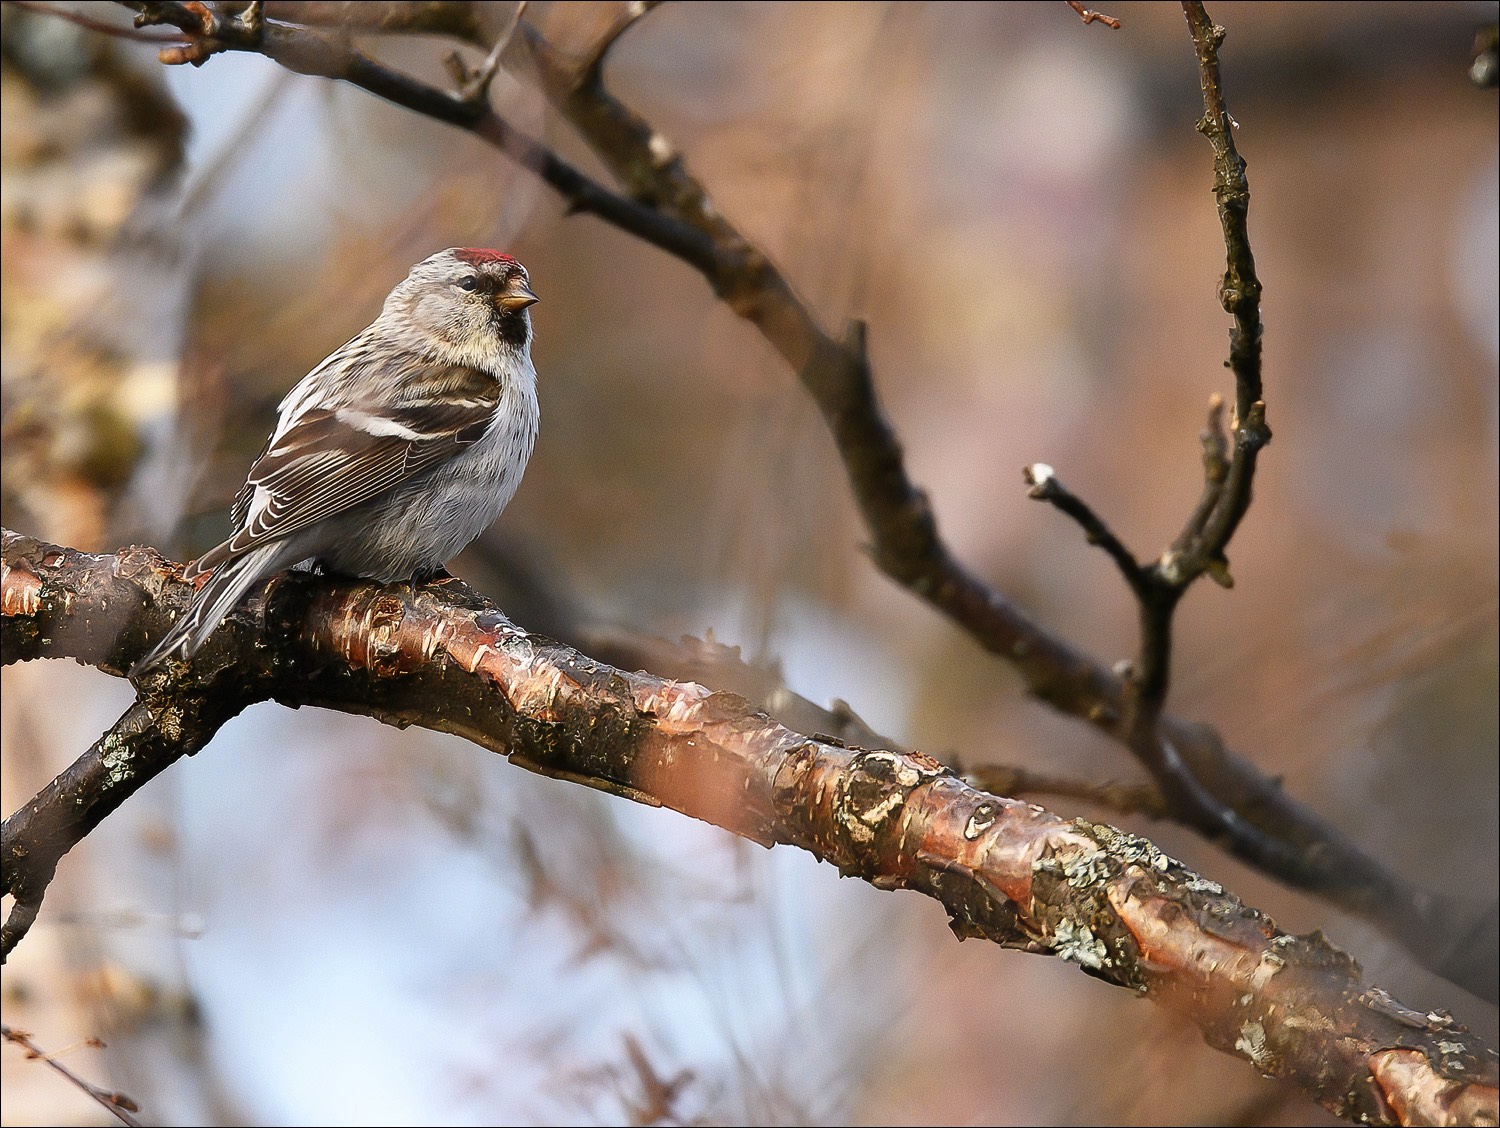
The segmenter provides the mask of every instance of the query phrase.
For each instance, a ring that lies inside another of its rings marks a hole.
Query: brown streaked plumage
[[[143,673],[179,648],[190,657],[252,585],[288,567],[315,560],[333,571],[389,582],[435,572],[492,522],[514,493],[534,443],[538,420],[528,307],[537,300],[524,269],[511,255],[471,247],[441,251],[421,263],[390,293],[377,320],[306,375],[281,403],[278,423],[230,508],[235,533],[187,567],[188,578],[212,572],[185,614],[131,673]]]

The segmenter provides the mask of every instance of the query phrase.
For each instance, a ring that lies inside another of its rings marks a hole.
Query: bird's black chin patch
[[[507,311],[499,308],[492,319],[497,333],[505,343],[518,350],[526,347],[530,336],[529,318],[524,311]]]

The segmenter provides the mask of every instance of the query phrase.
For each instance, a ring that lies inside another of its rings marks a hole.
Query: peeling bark
[[[612,667],[517,627],[489,602],[458,581],[389,588],[288,574],[233,614],[191,663],[173,661],[137,682],[141,699],[116,730],[140,710],[183,697],[199,705],[152,727],[146,749],[192,751],[195,743],[254,700],[327,707],[460,735],[529,769],[688,814],[760,843],[794,845],[881,889],[916,889],[941,903],[956,934],[1067,959],[1092,975],[1169,1005],[1196,1022],[1210,1045],[1243,1058],[1265,1075],[1291,1079],[1323,1106],[1354,1121],[1395,1124],[1496,1123],[1497,1057],[1447,1015],[1410,1010],[1365,982],[1357,963],[1318,933],[1296,937],[1138,837],[1083,820],[1067,822],[1036,805],[981,792],[923,753],[859,748],[789,730],[733,694]],[[115,673],[127,669],[186,603],[192,587],[153,550],[134,548],[106,557],[60,548],[8,532],[4,533],[3,661],[68,656]],[[58,782],[5,822],[3,854],[5,889],[34,907],[51,874],[37,871],[37,859],[57,859],[118,803],[177,758],[148,755],[112,730],[68,772],[108,772],[113,785],[63,799]],[[64,802],[78,811],[61,827],[48,815]]]

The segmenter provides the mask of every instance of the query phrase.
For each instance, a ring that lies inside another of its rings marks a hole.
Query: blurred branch
[[[141,1128],[141,1122],[130,1114],[139,1111],[139,1106],[134,1100],[122,1093],[101,1088],[81,1078],[56,1059],[56,1055],[40,1050],[27,1032],[14,1029],[5,1024],[0,1024],[0,1038],[21,1048],[30,1060],[39,1060],[61,1076],[69,1083],[106,1109],[122,1123],[133,1128]],[[102,1047],[102,1043],[94,1041],[95,1045]]]
[[[204,686],[173,683],[143,694],[93,746],[25,805],[4,821],[0,874],[5,892],[16,900],[0,931],[0,961],[9,955],[35,921],[59,861],[136,790],[140,782],[151,779],[180,758],[198,752],[247,701],[223,713],[221,703],[234,700]],[[12,661],[10,621],[6,619],[5,663]],[[108,659],[101,659],[101,667],[121,674],[109,665]]]
[[[1221,399],[1211,399],[1208,427],[1202,436],[1205,487],[1176,541],[1153,563],[1143,567],[1085,502],[1063,489],[1049,466],[1028,468],[1032,497],[1051,502],[1081,525],[1090,543],[1102,546],[1116,562],[1137,600],[1140,638],[1137,657],[1126,675],[1122,738],[1155,778],[1173,811],[1186,822],[1227,841],[1235,853],[1274,873],[1293,872],[1302,865],[1296,846],[1257,825],[1214,791],[1183,757],[1170,733],[1163,731],[1161,716],[1170,687],[1173,623],[1176,607],[1192,583],[1206,572],[1231,587],[1225,550],[1250,504],[1257,453],[1271,440],[1262,397],[1260,291],[1247,231],[1249,192],[1244,163],[1233,142],[1231,119],[1222,99],[1218,53],[1226,32],[1211,23],[1201,3],[1188,0],[1183,5],[1199,62],[1205,112],[1197,127],[1211,142],[1215,155],[1215,192],[1226,249],[1226,271],[1220,289],[1220,302],[1233,317],[1228,362],[1237,383],[1233,454],[1226,459],[1228,444],[1223,432]]]
[[[1142,657],[1127,680],[1050,631],[955,559],[940,535],[927,497],[908,477],[900,444],[875,392],[863,322],[852,323],[842,341],[828,334],[775,266],[720,213],[669,141],[605,89],[602,51],[567,58],[523,21],[502,61],[539,80],[548,97],[617,178],[627,194],[614,194],[496,115],[488,105],[423,83],[378,64],[342,38],[268,18],[254,32],[206,4],[128,2],[143,23],[171,23],[195,38],[195,49],[163,61],[200,63],[219,50],[257,51],[296,71],[350,82],[389,101],[474,133],[539,175],[569,203],[653,244],[699,270],[733,312],[753,324],[796,372],[833,434],[881,570],[950,618],[986,649],[1012,663],[1035,695],[1064,712],[1086,719],[1125,745],[1153,772],[1177,818],[1277,878],[1369,919],[1430,968],[1488,999],[1500,998],[1500,978],[1492,957],[1500,930],[1500,906],[1481,900],[1435,896],[1394,873],[1227,746],[1213,729],[1163,713],[1172,610],[1186,584],[1204,572],[1227,581],[1221,553],[1248,505],[1255,454],[1269,437],[1260,400],[1258,286],[1244,231],[1243,163],[1235,152],[1218,85],[1216,33],[1198,5],[1188,5],[1208,112],[1202,127],[1215,146],[1216,187],[1230,261],[1221,297],[1235,319],[1230,355],[1236,378],[1235,452],[1221,478],[1207,465],[1205,493],[1178,546],[1153,568],[1152,598],[1142,602]],[[436,31],[459,26],[448,5],[417,4],[406,30]],[[384,30],[396,30],[398,19],[387,11]]]
[[[1087,8],[1078,0],[1066,0],[1067,4],[1079,15],[1085,25],[1095,22],[1099,22],[1114,30],[1118,30],[1122,27],[1121,20]]]
[[[89,30],[112,37],[148,43],[167,44],[184,44],[189,41],[185,36],[173,34],[161,35],[153,34],[134,27],[124,27],[98,20],[56,4],[41,2],[37,0],[2,0],[5,4],[20,10],[56,17]]]
[[[448,64],[458,83],[460,96],[467,102],[487,105],[489,88],[500,66],[501,59],[526,12],[529,0],[521,0],[516,5],[511,18],[503,32],[498,35],[485,58],[477,67],[470,71],[456,52],[449,56]]]
[[[1359,965],[1317,933],[1298,938],[1137,837],[1082,820],[1066,822],[1038,807],[979,791],[924,754],[860,748],[788,730],[735,695],[607,665],[514,626],[489,602],[458,581],[385,587],[288,574],[230,616],[192,663],[173,662],[139,682],[142,701],[196,691],[215,699],[212,715],[228,717],[256,700],[319,706],[457,734],[528,769],[690,815],[760,843],[794,845],[882,889],[913,888],[941,903],[956,934],[1068,959],[1090,974],[1171,1006],[1195,1022],[1211,1045],[1298,1085],[1325,1108],[1366,1123],[1469,1123],[1496,1119],[1499,1072],[1494,1054],[1445,1014],[1411,1011],[1364,981]],[[78,553],[6,531],[3,535],[3,661],[69,656],[117,674],[186,606],[193,587],[152,549],[130,548],[109,557]],[[170,763],[102,742],[89,751],[124,795],[136,791]],[[6,822],[3,849],[8,860],[50,808],[72,801],[55,789]]]
[[[1047,796],[1079,800],[1122,815],[1141,814],[1153,819],[1170,818],[1170,808],[1158,787],[1149,783],[1095,782],[1034,771],[1030,769],[990,763],[955,768],[969,782],[982,790],[1014,797],[1026,795]]]
[[[165,48],[160,54],[162,63],[200,65],[222,50],[260,53],[296,73],[348,82],[395,104],[475,134],[541,178],[567,201],[570,212],[594,215],[694,265],[704,263],[711,250],[699,233],[597,183],[538,141],[500,117],[484,98],[473,98],[467,91],[449,92],[386,67],[353,46],[346,38],[267,18],[255,21],[220,14],[217,6],[204,3],[143,2],[139,0],[119,0],[137,13],[137,26],[169,24],[188,34],[187,46]]]
[[[374,34],[425,34],[455,38],[476,46],[484,46],[484,24],[481,7],[467,0],[320,0],[270,0],[266,6],[266,15],[279,21],[311,26],[336,28],[349,33]]]
[[[665,0],[630,0],[625,6],[624,15],[602,36],[590,48],[586,56],[577,63],[579,70],[593,81],[602,81],[601,71],[607,56],[622,36],[648,14],[662,4]]]

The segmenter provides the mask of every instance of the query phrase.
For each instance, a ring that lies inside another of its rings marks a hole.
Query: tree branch
[[[610,666],[514,627],[493,605],[457,581],[384,587],[288,574],[233,614],[191,663],[171,662],[138,685],[143,695],[199,687],[227,717],[256,699],[326,707],[460,735],[531,770],[691,815],[763,844],[792,844],[881,889],[914,888],[941,903],[956,934],[1068,959],[1092,975],[1174,1007],[1197,1024],[1210,1044],[1301,1086],[1315,1101],[1351,1119],[1375,1123],[1463,1123],[1497,1115],[1497,1064],[1492,1052],[1445,1014],[1412,1012],[1365,982],[1356,963],[1317,933],[1297,938],[1139,838],[1082,819],[1068,823],[1035,806],[979,791],[924,754],[863,749],[790,731],[734,695]],[[3,660],[72,657],[116,673],[140,655],[192,595],[178,568],[147,548],[96,557],[6,532],[3,536]],[[101,742],[87,755],[112,763],[116,790],[131,793],[169,763]],[[43,796],[5,823],[6,859],[48,809],[66,800]]]
[[[209,4],[120,0],[125,6],[137,11],[137,26],[169,24],[185,32],[193,41],[186,47],[164,49],[160,55],[162,63],[200,65],[215,53],[232,50],[259,53],[297,73],[348,82],[390,102],[479,136],[545,181],[567,201],[570,213],[592,214],[692,264],[705,263],[710,252],[705,239],[689,227],[603,187],[541,143],[497,114],[486,100],[469,97],[466,91],[449,92],[388,68],[356,48],[345,38],[267,18],[253,28],[236,18],[223,18]]]
[[[1475,960],[1477,935],[1493,950],[1500,917],[1494,904],[1434,897],[1394,874],[1224,744],[1213,729],[1162,714],[1156,724],[1161,740],[1139,740],[1131,684],[1054,634],[956,561],[938,531],[928,499],[907,475],[901,446],[875,392],[863,322],[852,322],[842,343],[831,338],[771,262],[733,227],[667,140],[605,89],[598,60],[581,70],[525,25],[516,40],[528,48],[545,92],[633,196],[709,235],[715,255],[704,275],[735,313],[754,324],[798,374],[829,426],[882,571],[948,616],[986,649],[1016,666],[1035,695],[1062,711],[1087,719],[1132,749],[1168,791],[1174,815],[1261,869],[1371,920],[1428,966],[1492,1001],[1500,995],[1500,984],[1487,954]],[[1240,474],[1221,489],[1247,501],[1254,449],[1239,458]],[[1166,660],[1167,652],[1154,632],[1141,649]],[[1154,610],[1143,626],[1151,632],[1170,619]],[[1234,512],[1216,499],[1212,513]],[[1221,518],[1215,537],[1233,527]]]
[[[1120,20],[1102,13],[1086,8],[1080,0],[1066,0],[1067,4],[1078,14],[1085,25],[1094,22],[1098,22],[1114,30],[1119,30],[1122,25]]]
[[[480,47],[485,45],[485,31],[481,7],[467,0],[271,0],[266,5],[267,15],[281,22],[335,28],[347,33],[374,34],[413,34],[449,37]]]
[[[1019,671],[1032,693],[1061,711],[1087,720],[1128,747],[1157,776],[1172,803],[1172,815],[1273,876],[1372,921],[1428,967],[1487,999],[1500,1000],[1500,980],[1491,957],[1500,936],[1500,904],[1435,896],[1394,873],[1227,746],[1212,728],[1160,713],[1151,740],[1136,686],[1050,631],[956,560],[940,536],[927,497],[907,476],[901,446],[875,392],[863,323],[853,322],[842,342],[828,335],[775,266],[720,213],[666,138],[609,93],[602,80],[603,52],[570,61],[523,22],[506,56],[525,54],[548,96],[629,193],[611,193],[482,105],[390,70],[338,39],[306,27],[265,19],[260,35],[249,35],[233,21],[211,18],[212,5],[123,1],[143,23],[169,23],[203,41],[201,57],[163,60],[200,62],[217,50],[257,51],[296,71],[350,82],[397,104],[476,134],[546,180],[576,211],[590,213],[674,255],[701,272],[732,310],[755,326],[797,373],[825,419],[843,461],[879,567]],[[1177,581],[1198,569],[1227,582],[1220,552],[1247,507],[1255,453],[1269,437],[1259,403],[1259,292],[1247,241],[1232,244],[1223,297],[1237,321],[1230,354],[1236,367],[1237,402],[1250,401],[1235,419],[1236,451],[1222,483],[1211,482],[1187,529],[1193,534],[1176,552]],[[1205,78],[1208,132],[1216,153],[1216,186],[1228,241],[1243,235],[1243,201],[1235,188],[1236,160],[1218,87],[1215,38],[1203,39],[1192,11],[1188,13]],[[359,29],[447,34],[483,45],[481,30],[464,27],[449,3],[418,3],[409,15],[341,15]],[[1165,670],[1169,651],[1170,606],[1143,611],[1143,671]],[[339,5],[287,4],[280,10],[329,13]]]
[[[1038,462],[1023,468],[1023,475],[1030,488],[1028,492],[1031,498],[1046,501],[1071,518],[1081,527],[1088,543],[1100,547],[1111,557],[1127,584],[1139,596],[1145,595],[1149,579],[1133,554],[1088,504],[1064,487],[1050,466]]]
[[[840,742],[862,747],[906,751],[900,743],[875,731],[842,700],[825,709],[788,688],[775,665],[753,665],[742,659],[739,648],[685,636],[677,642],[614,631],[593,630],[585,632],[585,648],[595,657],[624,668],[645,668],[672,679],[701,682],[738,694],[788,728],[807,733],[828,734]],[[1008,796],[1054,796],[1079,800],[1122,815],[1142,814],[1155,819],[1170,817],[1168,807],[1159,789],[1151,783],[1095,782],[999,763],[960,764],[955,756],[944,758],[957,774],[980,789]]]
[[[141,1128],[141,1123],[131,1114],[139,1111],[139,1106],[133,1099],[122,1093],[105,1089],[88,1082],[57,1060],[57,1052],[51,1053],[41,1050],[31,1039],[30,1034],[0,1023],[0,1039],[22,1048],[28,1059],[40,1061],[62,1077],[71,1085],[97,1103],[128,1128]],[[98,1047],[104,1045],[92,1038],[89,1042]]]

